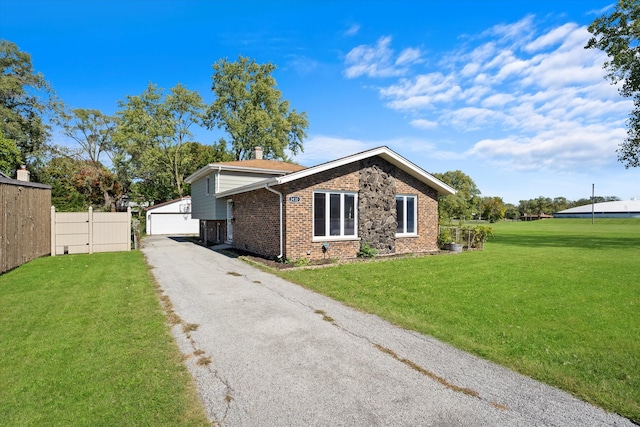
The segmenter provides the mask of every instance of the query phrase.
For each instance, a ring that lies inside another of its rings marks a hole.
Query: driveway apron
[[[363,313],[234,259],[183,239],[149,235],[144,241],[142,250],[163,293],[171,300],[172,308],[182,321],[173,331],[212,423],[224,426],[633,426],[629,420],[594,407],[563,392],[461,351],[430,337],[396,327],[372,315]]]

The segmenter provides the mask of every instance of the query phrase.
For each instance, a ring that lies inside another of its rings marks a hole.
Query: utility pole
[[[595,195],[595,184],[592,184],[592,226],[594,223],[594,215]]]

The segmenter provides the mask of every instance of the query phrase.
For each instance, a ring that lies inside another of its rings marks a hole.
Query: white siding
[[[191,183],[192,217],[196,219],[207,220],[224,220],[227,218],[226,205],[226,199],[215,199],[215,191],[221,192],[247,185],[260,181],[268,179],[276,175],[264,174],[255,174],[239,172],[225,171],[220,171],[220,181],[217,189],[215,180],[217,174],[214,172],[208,175],[210,180],[210,194],[206,195],[206,185],[207,175]]]
[[[215,174],[213,173],[209,175],[210,181],[210,194],[206,195],[206,181],[207,177],[205,176],[191,184],[192,216],[195,219],[211,220],[216,219],[215,214],[216,210],[215,187]]]
[[[234,172],[228,172],[222,171],[220,179],[220,185],[218,190],[221,192],[247,185],[252,184],[256,182],[268,179],[276,175],[255,174]]]

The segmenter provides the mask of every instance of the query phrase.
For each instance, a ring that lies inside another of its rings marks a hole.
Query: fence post
[[[51,208],[51,221],[50,219],[51,225],[51,256],[56,256],[56,213],[55,206],[52,205]]]
[[[128,243],[127,251],[131,251],[131,221],[132,217],[131,212],[131,208],[129,205],[127,208],[127,213],[128,233]],[[137,250],[137,245],[136,248]]]
[[[88,212],[88,232],[89,250],[89,254],[93,254],[93,210],[92,206],[90,206]]]

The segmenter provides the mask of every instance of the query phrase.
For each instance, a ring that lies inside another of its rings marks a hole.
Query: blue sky
[[[589,36],[586,26],[613,5],[613,1],[586,0],[450,1],[200,1],[114,0],[110,1],[0,0],[0,37],[12,41],[32,56],[33,64],[53,86],[61,99],[72,108],[94,108],[113,115],[127,95],[139,95],[151,81],[166,90],[180,83],[211,101],[211,65],[220,58],[236,59],[240,55],[277,65],[274,75],[284,96],[295,109],[308,113],[310,124],[304,152],[294,159],[307,167],[377,146],[386,145],[431,173],[460,169],[472,178],[484,196],[498,196],[515,205],[522,199],[563,196],[571,200],[589,197],[594,183],[597,196],[640,197],[640,169],[626,169],[617,161],[616,148],[626,135],[625,122],[633,105],[603,78],[604,53],[583,48]],[[200,130],[196,138],[204,144],[217,140],[222,133]],[[53,142],[68,143],[56,134]]]

